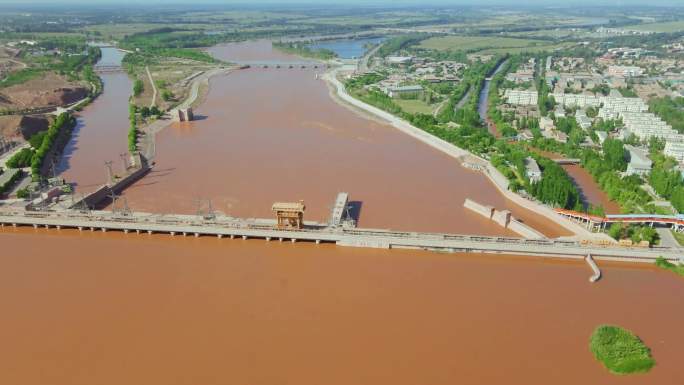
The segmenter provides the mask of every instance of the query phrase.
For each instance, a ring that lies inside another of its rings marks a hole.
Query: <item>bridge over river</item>
[[[260,68],[294,69],[301,69],[312,68],[316,69],[320,68],[323,69],[327,68],[327,64],[319,62],[313,61],[242,61],[235,63],[241,66],[246,66]]]

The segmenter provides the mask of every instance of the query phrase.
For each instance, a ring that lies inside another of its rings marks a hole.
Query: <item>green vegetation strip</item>
[[[664,258],[659,256],[656,260],[655,264],[659,267],[664,269],[669,270],[679,275],[684,276],[684,265],[680,264],[675,264],[668,261]]]
[[[62,130],[71,130],[75,124],[75,118],[68,113],[61,113],[49,127],[44,136],[41,144],[33,156],[31,162],[32,176],[34,180],[39,180],[41,169],[46,157],[52,148]]]
[[[4,194],[4,193],[8,192],[15,183],[17,181],[22,177],[24,171],[20,170],[13,169],[11,170],[6,170],[4,173],[0,174],[0,194]]]
[[[137,119],[136,115],[137,111],[137,107],[133,104],[129,104],[129,116],[130,126],[128,134],[128,143],[129,151],[133,154],[136,150],[137,152],[138,134]]]
[[[615,374],[621,374],[642,373],[647,372],[656,364],[651,355],[650,349],[635,335],[629,331],[616,326],[606,325],[601,325],[595,330],[590,339],[590,349],[598,361],[601,361],[608,370]]]

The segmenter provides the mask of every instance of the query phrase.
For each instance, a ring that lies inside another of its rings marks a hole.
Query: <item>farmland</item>
[[[444,37],[433,37],[423,41],[417,46],[419,48],[442,51],[452,50],[453,51],[466,51],[497,50],[526,49],[533,47],[541,47],[551,45],[547,41],[531,39],[522,39],[502,37],[495,37],[483,36],[479,37],[469,36],[448,36]]]

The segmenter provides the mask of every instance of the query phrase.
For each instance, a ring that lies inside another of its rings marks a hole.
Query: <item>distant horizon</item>
[[[571,0],[567,1],[555,0],[529,0],[523,3],[515,0],[430,0],[426,1],[416,0],[335,0],[329,1],[313,0],[204,0],[189,5],[186,0],[57,0],[0,0],[0,6],[26,7],[45,6],[62,6],[81,5],[90,7],[105,6],[152,6],[165,5],[184,6],[188,8],[207,6],[255,7],[272,6],[332,6],[337,7],[349,5],[360,6],[404,7],[409,6],[437,6],[441,7],[478,6],[502,6],[514,8],[562,8],[578,6],[589,7],[639,7],[643,8],[656,7],[684,7],[684,3],[680,0],[652,0],[646,5],[643,0]]]

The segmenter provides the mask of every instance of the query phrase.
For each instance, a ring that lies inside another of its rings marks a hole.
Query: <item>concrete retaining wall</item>
[[[515,219],[512,219],[507,228],[522,236],[527,239],[544,239],[545,237],[543,234],[532,228],[522,223]]]
[[[510,211],[506,210],[499,211],[491,206],[481,204],[467,198],[464,203],[464,207],[493,221],[502,227],[506,228],[527,239],[545,239],[544,235],[532,228],[524,224],[513,217]]]
[[[470,199],[466,199],[464,203],[464,207],[473,211],[487,218],[491,220],[495,210],[494,207],[480,204]]]

